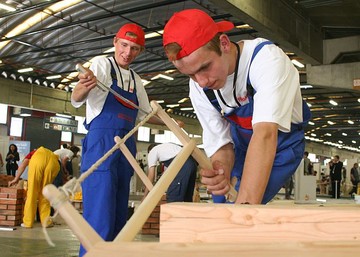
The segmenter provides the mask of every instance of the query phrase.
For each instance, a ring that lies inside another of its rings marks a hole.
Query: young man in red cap
[[[78,74],[79,81],[72,94],[72,103],[74,107],[80,107],[86,100],[86,119],[85,126],[88,130],[88,133],[83,141],[81,171],[86,171],[115,144],[114,137],[118,136],[122,138],[135,126],[136,119],[144,119],[145,114],[117,99],[113,94],[101,91],[96,86],[98,80],[135,104],[145,111],[152,112],[148,98],[140,77],[128,67],[144,49],[145,39],[143,30],[137,24],[126,24],[120,28],[113,41],[115,52],[114,57],[100,57],[94,61],[86,74]],[[82,183],[83,201],[83,216],[105,241],[112,241],[126,223],[127,216],[130,178],[133,174],[133,169],[119,149],[114,153],[93,173]],[[131,137],[126,141],[126,145],[134,156],[136,152],[135,138]],[[80,257],[86,252],[81,245]]]
[[[299,84],[299,74],[283,51],[271,42],[261,38],[233,43],[223,32],[231,30],[234,26],[231,22],[225,21],[215,23],[209,15],[202,11],[194,9],[189,9],[174,14],[165,26],[163,36],[163,44],[168,57],[180,72],[189,76],[190,96],[193,105],[203,129],[203,141],[206,152],[213,164],[213,170],[201,170],[202,181],[214,195],[214,202],[225,202],[224,195],[229,191],[230,178],[237,177],[237,183],[235,187],[238,191],[236,203],[260,204],[269,202],[295,171],[302,158],[304,150],[304,127],[310,116],[309,109],[302,99]]]

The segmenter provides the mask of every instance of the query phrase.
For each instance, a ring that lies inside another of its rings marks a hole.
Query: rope
[[[80,188],[80,184],[93,172],[112,154],[119,149],[122,144],[137,131],[139,127],[145,124],[150,118],[156,114],[157,110],[154,110],[150,113],[141,121],[127,134],[123,138],[116,140],[116,144],[102,157],[93,164],[88,170],[81,174],[81,176],[77,179],[73,178],[66,183],[61,187],[58,188],[62,193],[60,197],[51,202],[51,205],[57,210],[58,206],[69,199],[70,195],[74,195]],[[44,235],[46,240],[50,246],[55,247],[55,245],[52,241],[47,231],[48,221],[55,218],[58,214],[58,211],[56,211],[54,215],[46,218],[42,225]]]

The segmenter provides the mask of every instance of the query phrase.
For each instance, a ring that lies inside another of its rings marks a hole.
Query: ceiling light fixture
[[[180,110],[185,111],[192,111],[193,109],[193,107],[183,107],[185,108],[180,108]]]
[[[167,105],[166,106],[166,107],[171,108],[177,107],[180,105],[178,104],[169,104]]]
[[[160,104],[160,103],[164,103],[166,101],[162,100],[156,100],[156,102]]]
[[[335,106],[339,105],[338,104],[336,101],[332,100],[330,100],[329,103]]]
[[[334,125],[335,123],[331,121],[327,121],[328,124],[330,125]]]
[[[0,2],[0,9],[2,9],[12,12],[16,11],[16,9],[8,5],[2,4]]]
[[[351,120],[348,120],[349,125],[350,124],[354,124],[355,123]]]
[[[20,73],[24,73],[33,71],[33,68],[25,68],[23,69],[19,69],[18,72]]]
[[[145,35],[145,39],[156,37],[158,37],[162,35],[164,31],[165,30],[159,30],[161,31],[152,32]]]
[[[298,61],[294,59],[292,59],[291,62],[296,66],[300,68],[304,68],[305,66],[305,65]]]
[[[61,78],[61,75],[54,75],[46,77],[46,79],[56,79]]]
[[[300,85],[300,89],[308,89],[313,88],[313,86],[308,84],[303,84],[305,85]]]
[[[151,78],[151,80],[155,80],[160,78],[168,80],[173,80],[175,79],[171,77],[163,74],[159,74]]]
[[[143,85],[144,87],[150,83],[152,82],[144,79],[141,79],[143,83]]]
[[[190,99],[187,97],[184,98],[178,101],[179,105],[181,103],[187,102],[186,101]]]
[[[315,123],[311,121],[309,121],[308,124],[311,125],[315,125]]]

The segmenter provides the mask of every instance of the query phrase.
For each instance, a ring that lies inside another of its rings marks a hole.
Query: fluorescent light
[[[180,110],[185,111],[189,111],[194,109],[191,107],[183,107],[185,108],[180,108]]]
[[[248,29],[253,28],[248,24],[244,24],[236,26],[236,28],[241,29]]]
[[[56,117],[57,116],[65,118],[73,118],[71,117],[73,116],[64,114],[56,113]]]
[[[142,79],[143,85],[144,86],[145,86],[150,83],[152,82],[144,79]]]
[[[304,64],[303,64],[300,62],[294,59],[292,59],[291,62],[296,66],[300,68],[304,68],[305,67]]]
[[[16,11],[16,9],[10,6],[3,4],[0,3],[0,9],[3,9],[11,12]]]
[[[347,136],[347,133],[342,133],[343,136]]]
[[[356,144],[356,141],[354,140],[352,140],[352,143]]]
[[[331,121],[327,121],[328,124],[332,125],[336,124],[335,123]]]
[[[115,52],[115,47],[113,47],[109,48],[109,49],[104,51],[104,53],[111,53]]]
[[[162,100],[156,100],[157,103],[164,103],[166,101]]]
[[[54,79],[61,78],[61,75],[52,75],[54,76],[49,76],[45,78],[47,79]]]
[[[178,104],[169,104],[165,106],[171,108],[177,107],[180,105]]]
[[[163,34],[164,30],[159,30],[161,31],[152,32],[145,35],[146,40],[147,39],[150,38],[157,37],[161,36]]]
[[[355,123],[351,120],[348,120],[349,125],[350,124],[354,124]]]
[[[301,90],[302,89],[306,89],[313,88],[313,86],[308,84],[303,84],[305,85],[300,85]]]
[[[18,72],[21,73],[29,72],[33,71],[33,68],[25,68],[23,69],[19,69]]]
[[[335,106],[339,105],[338,104],[336,101],[332,100],[330,100],[329,103]]]
[[[311,125],[315,125],[315,123],[311,121],[309,121],[308,124]]]
[[[332,136],[332,134],[330,133],[326,133],[325,136]]]
[[[305,103],[309,106],[307,107],[312,107],[312,104],[311,104],[307,102]]]
[[[184,98],[178,101],[179,105],[181,103],[187,102],[186,101],[190,99],[187,97],[185,98]]]
[[[155,80],[159,78],[162,78],[168,80],[173,80],[175,79],[171,77],[163,74],[159,74],[151,78],[151,80]]]
[[[358,102],[360,102],[360,98],[359,97]]]

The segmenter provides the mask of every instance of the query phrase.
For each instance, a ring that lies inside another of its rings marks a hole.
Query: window
[[[8,106],[9,105],[1,104],[0,105],[0,114],[1,112],[0,119],[0,124],[6,124],[7,120]]]
[[[19,118],[13,117],[11,118],[10,135],[11,136],[21,137],[22,136],[23,122],[23,118]]]

